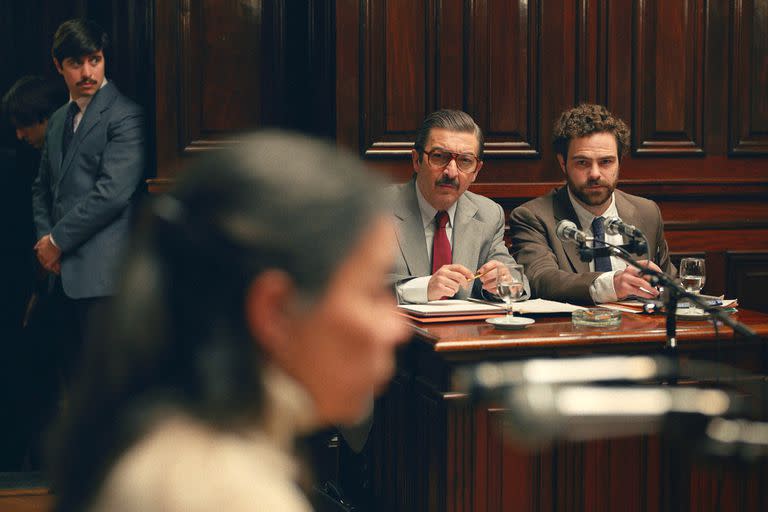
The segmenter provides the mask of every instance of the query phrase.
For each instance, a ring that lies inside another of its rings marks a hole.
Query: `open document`
[[[402,312],[411,317],[419,318],[439,318],[444,317],[446,321],[460,319],[485,318],[505,313],[504,304],[470,300],[451,300],[434,301],[424,304],[403,304],[398,306]],[[514,303],[514,313],[525,314],[541,314],[570,313],[575,310],[583,308],[571,304],[541,299],[534,299]]]

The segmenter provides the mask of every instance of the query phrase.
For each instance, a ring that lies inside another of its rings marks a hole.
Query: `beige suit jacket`
[[[453,228],[453,262],[461,264],[473,271],[492,259],[507,263],[515,263],[504,242],[504,212],[500,205],[490,199],[467,191],[458,199]],[[395,284],[416,277],[431,275],[431,267],[422,220],[415,189],[415,180],[406,183],[392,186],[389,191],[392,208],[398,230],[398,248],[395,265],[390,276],[391,282]],[[483,297],[481,280],[475,280],[471,293],[475,297]],[[469,294],[467,290],[461,289],[455,298],[466,298]],[[526,296],[530,296],[529,285],[525,283]]]
[[[530,283],[533,297],[583,304],[594,304],[588,290],[600,272],[590,272],[588,262],[581,261],[576,244],[562,243],[556,236],[556,226],[561,220],[568,219],[583,229],[568,196],[567,189],[565,185],[548,194],[530,201],[514,209],[510,217],[513,253],[518,262],[523,264]],[[634,225],[644,233],[648,240],[650,258],[664,271],[675,276],[675,270],[669,259],[668,248],[664,235],[663,222],[659,208],[653,201],[615,190],[616,205],[619,215],[624,222]]]

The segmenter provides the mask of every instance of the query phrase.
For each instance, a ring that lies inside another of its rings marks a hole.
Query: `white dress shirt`
[[[73,122],[73,132],[76,132],[82,119],[86,109],[92,100],[94,96],[83,96],[75,100],[70,96],[70,102],[74,101],[77,103],[80,110],[75,116]],[[109,82],[105,77],[101,84],[100,89],[104,87]]]
[[[595,303],[611,302],[618,300],[613,283],[613,279],[616,273],[625,269],[627,265],[625,261],[612,255],[610,258],[613,270],[602,274],[594,281],[590,287],[590,294]],[[596,217],[579,203],[568,188],[568,195],[579,220],[583,231],[590,237],[594,236],[591,227],[593,221]],[[605,219],[609,217],[619,217],[615,202],[614,194],[612,194],[609,206],[601,216]],[[623,235],[619,234],[612,235],[605,232],[605,242],[615,245],[620,245],[624,243]],[[594,271],[594,259],[589,264],[590,271]]]
[[[396,285],[396,289],[401,302],[414,303],[424,303],[428,302],[428,285],[431,275],[414,278]],[[429,261],[432,261],[432,256],[433,242],[436,228],[435,217],[438,211],[423,197],[417,184],[415,189],[422,220],[426,242],[426,249]],[[453,245],[452,238],[454,220],[457,204],[456,202],[446,210],[449,218],[448,222],[445,227],[446,235],[451,246]]]

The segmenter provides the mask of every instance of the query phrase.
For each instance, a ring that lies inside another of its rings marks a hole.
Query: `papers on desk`
[[[533,299],[515,304],[515,313],[519,312],[522,314],[547,314],[570,313],[576,310],[584,309],[584,307],[561,302],[542,299]]]
[[[464,315],[505,314],[503,304],[498,304],[450,299],[448,300],[431,301],[425,304],[403,304],[398,306],[401,310],[418,317],[434,317]]]
[[[424,304],[403,304],[398,306],[401,312],[407,317],[421,321],[442,321],[477,320],[505,314],[504,304],[469,300],[451,300],[434,301]],[[582,307],[570,304],[540,299],[534,299],[514,303],[514,310],[516,314],[544,314],[569,313]]]
[[[631,300],[629,301],[622,301],[599,304],[599,307],[618,310],[631,313],[644,313],[644,302],[639,300]],[[738,299],[725,299],[722,297],[710,297],[718,302],[712,304],[720,308],[730,308],[738,306]],[[690,306],[688,302],[683,298],[678,305],[678,309],[684,309]],[[709,296],[705,296],[705,298],[710,298]]]

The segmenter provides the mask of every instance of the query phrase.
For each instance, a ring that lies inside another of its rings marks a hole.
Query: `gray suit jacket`
[[[485,197],[466,191],[458,200],[454,219],[452,249],[452,262],[464,265],[472,272],[492,259],[507,263],[515,263],[504,242],[504,212],[500,205]],[[431,264],[428,253],[422,220],[415,189],[415,180],[406,183],[392,186],[390,190],[394,216],[398,230],[398,249],[394,270],[390,277],[394,284],[416,277],[431,275]],[[475,297],[483,297],[482,284],[478,278],[473,284],[471,295]],[[466,298],[470,293],[462,288],[457,294],[455,298]],[[526,282],[526,293],[529,294],[529,286]]]
[[[575,244],[564,244],[556,237],[556,225],[563,219],[571,220],[582,229],[567,192],[567,188],[563,186],[518,207],[512,212],[510,226],[512,237],[512,250],[519,262],[524,264],[534,297],[585,304],[593,304],[589,291],[591,284],[602,273],[589,271],[589,263],[581,261]],[[639,228],[648,238],[650,258],[665,272],[675,275],[675,269],[670,263],[660,210],[653,201],[615,190],[615,197],[617,210],[622,220]]]
[[[57,110],[49,120],[38,176],[33,184],[33,210],[38,239],[50,233],[61,251],[61,282],[65,294],[73,299],[111,295],[116,289],[116,269],[129,234],[134,196],[144,176],[144,151],[143,114],[141,108],[119,93],[113,82],[109,82],[92,97],[66,154],[62,156],[62,139],[67,105]]]

